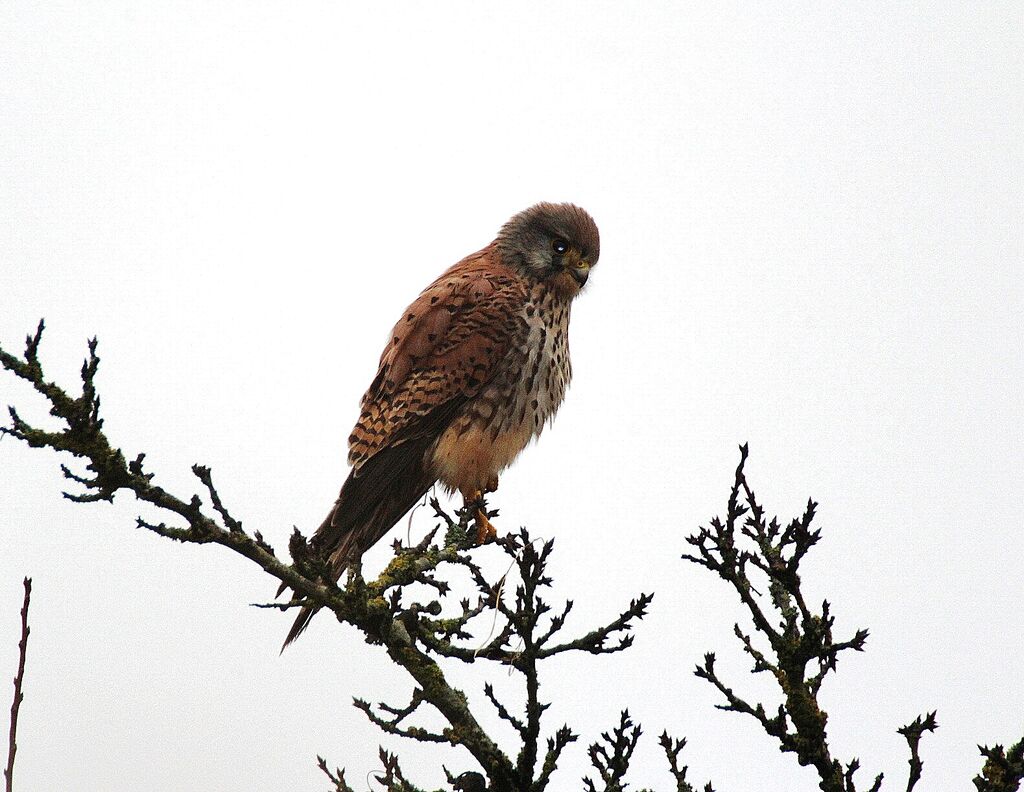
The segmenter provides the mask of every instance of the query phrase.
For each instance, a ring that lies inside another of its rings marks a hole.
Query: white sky
[[[292,525],[313,529],[345,476],[344,444],[387,331],[406,303],[448,264],[488,242],[505,218],[537,200],[573,200],[592,212],[602,229],[602,259],[573,315],[575,382],[553,429],[502,478],[499,527],[558,537],[553,569],[583,631],[612,616],[641,589],[658,594],[631,652],[608,658],[564,657],[543,678],[551,731],[567,719],[581,735],[553,789],[578,789],[587,745],[627,705],[648,730],[634,761],[633,787],[670,783],[655,737],[662,729],[687,738],[691,779],[727,791],[814,789],[817,781],[741,716],[713,710],[716,694],[690,672],[706,650],[718,651],[722,672],[739,692],[762,693],[730,632],[740,606],[723,582],[678,560],[686,534],[723,509],[740,442],[751,442],[750,480],[768,508],[788,520],[815,496],[826,537],[806,565],[808,594],[832,599],[840,632],[871,628],[867,653],[848,657],[823,695],[836,756],[862,758],[862,784],[884,769],[891,789],[905,786],[906,748],[894,729],[934,707],[941,729],[923,742],[924,790],[963,789],[980,766],[976,743],[1015,742],[1024,734],[1022,463],[1024,8],[1018,3],[797,4],[551,3],[482,4],[205,3],[105,4],[5,2],[0,10],[0,340],[10,350],[45,316],[44,361],[51,376],[72,383],[90,335],[101,337],[100,385],[109,436],[132,455],[143,449],[165,487],[191,493],[191,463],[209,464],[233,512],[283,551]],[[412,685],[354,632],[322,616],[291,650],[276,653],[290,617],[247,607],[270,598],[275,585],[253,566],[217,547],[184,547],[133,529],[134,501],[80,508],[61,500],[57,458],[0,442],[0,670],[14,674],[22,575],[36,580],[16,779],[20,790],[322,790],[315,754],[347,767],[356,788],[376,765],[377,743],[399,749],[414,781],[440,786],[439,758],[456,772],[473,767],[466,752],[413,748],[382,736],[349,703],[353,695],[401,704]],[[0,398],[43,420],[38,400],[4,375]],[[453,678],[479,702],[483,669],[454,669]],[[518,682],[490,672],[502,689]]]

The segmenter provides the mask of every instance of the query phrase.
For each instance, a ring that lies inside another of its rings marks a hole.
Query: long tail
[[[348,476],[332,509],[311,540],[314,548],[329,559],[336,580],[342,575],[348,565],[381,539],[426,492],[436,481],[424,468],[424,454],[429,443],[428,439],[417,439],[381,451]],[[318,609],[316,605],[301,609],[282,646],[282,651],[303,632]]]

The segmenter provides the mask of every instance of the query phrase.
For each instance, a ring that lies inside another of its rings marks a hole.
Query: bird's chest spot
[[[561,302],[545,303],[543,299],[529,302],[523,308],[523,332],[506,357],[507,366],[504,372],[481,391],[464,412],[444,433],[430,454],[441,481],[462,491],[482,488],[484,483],[509,465],[533,438],[539,435],[562,401],[571,376],[567,335],[569,316],[568,305]]]
[[[529,330],[522,376],[515,385],[516,394],[515,399],[520,408],[519,421],[530,423],[533,434],[539,434],[545,425],[553,416],[563,399],[571,377],[571,366],[568,347],[568,305],[559,302],[552,305],[540,304],[534,316],[527,316]]]

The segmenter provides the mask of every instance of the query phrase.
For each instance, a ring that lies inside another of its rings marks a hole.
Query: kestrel
[[[572,300],[579,294],[599,256],[599,231],[589,214],[573,204],[539,203],[512,217],[488,246],[458,262],[427,287],[403,314],[389,336],[377,373],[361,401],[361,414],[348,440],[351,470],[330,513],[310,541],[314,550],[328,559],[336,578],[389,530],[437,482],[458,493],[476,510],[477,540],[482,542],[495,535],[480,504],[483,493],[496,489],[499,475],[554,416],[571,378],[568,332]],[[317,609],[302,608],[285,641],[285,647],[304,630]]]

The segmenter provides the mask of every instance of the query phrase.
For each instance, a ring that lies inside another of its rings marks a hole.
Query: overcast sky
[[[934,708],[941,728],[923,741],[924,791],[964,788],[980,766],[976,743],[1013,743],[1024,735],[1024,601],[1022,496],[1024,11],[1019,3],[788,4],[572,3],[101,3],[2,3],[0,15],[0,344],[17,351],[41,315],[49,322],[41,356],[52,378],[73,383],[90,335],[100,336],[100,387],[109,438],[132,456],[144,450],[160,485],[187,496],[197,489],[189,466],[208,463],[233,512],[283,551],[293,524],[310,532],[321,520],[346,472],[344,445],[388,330],[404,306],[446,266],[487,243],[509,215],[541,199],[584,205],[601,227],[602,257],[572,315],[573,386],[554,426],[501,480],[498,528],[556,537],[557,593],[578,603],[568,627],[585,632],[646,589],[657,595],[632,651],[614,657],[563,657],[543,677],[550,731],[567,719],[580,734],[553,789],[578,790],[587,745],[627,706],[645,728],[632,783],[669,789],[656,733],[687,736],[691,778],[725,791],[816,789],[816,779],[740,715],[713,710],[717,695],[690,672],[709,649],[738,693],[765,693],[731,634],[740,606],[722,581],[679,560],[685,535],[724,509],[740,442],[751,442],[750,480],[769,511],[788,519],[813,495],[825,535],[804,573],[810,599],[830,598],[842,636],[870,627],[867,652],[847,658],[823,693],[835,755],[861,758],[863,783],[884,770],[893,790],[905,785],[906,749],[895,728]],[[322,615],[290,650],[277,654],[291,616],[250,608],[276,588],[255,566],[221,548],[182,546],[134,529],[135,501],[79,507],[62,500],[56,456],[0,441],[0,676],[14,675],[22,576],[36,580],[16,779],[20,790],[323,790],[315,754],[346,767],[356,789],[377,765],[377,743],[399,750],[414,781],[440,787],[439,759],[458,772],[474,766],[466,751],[420,750],[382,737],[350,703],[352,696],[401,703],[412,683],[354,631]],[[45,421],[40,402],[10,376],[0,376],[0,400]],[[519,680],[458,667],[452,677],[479,703],[485,678],[516,691]]]

